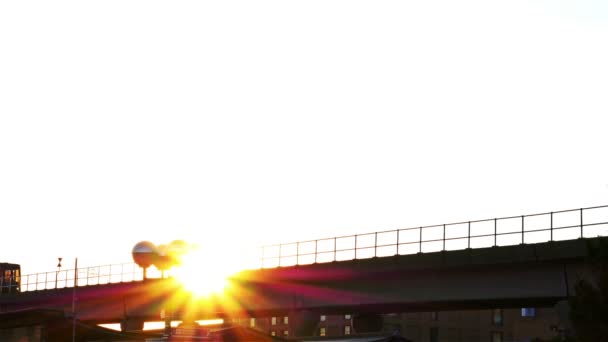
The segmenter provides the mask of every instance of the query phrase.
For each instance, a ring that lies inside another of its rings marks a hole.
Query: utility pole
[[[73,322],[72,329],[72,342],[76,342],[76,288],[78,284],[78,258],[75,259],[74,278],[74,284],[72,298],[72,320],[73,318],[72,324]]]

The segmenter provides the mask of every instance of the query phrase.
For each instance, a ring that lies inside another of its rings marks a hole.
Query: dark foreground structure
[[[225,342],[258,341],[262,342],[283,341],[283,339],[271,336],[261,331],[239,326],[214,327],[207,330],[203,337],[179,331],[193,331],[193,329],[173,329],[171,336],[164,336],[162,331],[138,332],[122,332],[109,329],[75,320],[58,310],[42,309],[29,309],[0,314],[0,342],[65,342],[69,341],[86,342],[158,342],[162,341],[189,342],[199,341],[216,342]]]
[[[157,336],[156,334],[124,332],[119,332],[94,325],[84,323],[66,316],[63,311],[46,309],[31,309],[4,313],[0,313],[0,341],[5,342],[21,341],[34,342],[72,341],[72,337],[75,336],[75,341],[145,341],[149,338]]]
[[[399,342],[440,341],[490,341],[494,342],[511,341],[530,341],[535,338],[551,339],[560,336],[559,320],[554,309],[548,308],[525,308],[520,310],[508,309],[405,313],[384,315],[378,332],[361,334],[354,331],[355,315],[321,315],[313,330],[312,336],[299,336],[290,322],[289,316],[260,318],[238,319],[232,320],[222,327],[204,328],[205,334],[188,334],[183,332],[191,329],[173,329],[171,337],[163,336],[163,331],[135,332],[121,332],[108,329],[74,320],[60,311],[54,310],[34,309],[0,314],[0,342],[34,342],[72,341],[72,334],[76,333],[74,341],[88,342],[99,341],[115,342],[206,341],[287,341],[382,342],[395,341]]]

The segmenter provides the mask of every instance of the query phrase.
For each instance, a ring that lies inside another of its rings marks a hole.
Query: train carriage
[[[12,293],[16,293],[20,292],[21,273],[19,264],[5,263],[0,263],[0,294]]]

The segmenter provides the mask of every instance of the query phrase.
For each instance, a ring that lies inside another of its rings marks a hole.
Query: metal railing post
[[[580,237],[582,238],[584,237],[583,226],[583,208],[581,208],[580,211]]]
[[[471,247],[470,248],[471,242],[470,244],[471,240],[471,223],[469,220],[468,225],[468,237],[467,235],[468,241],[468,247],[466,248],[470,249]]]
[[[358,239],[358,235],[355,235],[355,244],[354,248],[355,250],[355,254],[354,259],[357,259],[357,253]]]
[[[442,251],[443,251],[447,250],[445,248],[446,242],[445,237],[446,239],[446,226],[447,225],[443,224],[443,246]]]
[[[525,243],[524,234],[525,229],[524,228],[524,215],[522,215],[521,218],[521,223],[522,235],[522,239],[521,244],[524,244]]]
[[[395,255],[399,255],[399,251],[400,235],[400,230],[396,230],[397,235],[396,246],[396,251]]]
[[[377,234],[379,233],[375,232],[375,238],[374,257],[377,257]]]
[[[300,242],[297,242],[296,255],[296,265],[299,265],[299,248]]]
[[[279,244],[279,251],[278,260],[278,264],[279,268],[281,266],[282,250],[282,244]]]
[[[497,218],[495,218],[494,221],[494,246],[497,246]]]
[[[420,227],[419,230],[419,253],[422,253],[422,231],[423,227]]]
[[[338,261],[336,260],[337,246],[337,237],[334,237],[334,256],[333,261]]]
[[[318,240],[315,240],[315,263],[317,263],[318,246]]]
[[[550,241],[553,241],[553,212],[551,212],[550,215]]]

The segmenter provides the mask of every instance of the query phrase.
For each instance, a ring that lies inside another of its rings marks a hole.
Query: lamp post
[[[58,257],[58,261],[56,274],[55,281],[55,289],[57,289],[58,283],[58,274],[60,273],[62,265],[61,266],[62,257]]]

